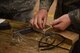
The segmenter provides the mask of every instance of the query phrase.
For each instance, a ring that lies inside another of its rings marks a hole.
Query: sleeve
[[[77,10],[74,10],[68,13],[69,15],[70,20],[71,18],[71,24],[74,29],[76,29],[76,31],[80,31],[80,9],[75,9]]]
[[[54,0],[40,0],[40,9],[46,9],[48,11]]]
[[[80,9],[75,9],[77,10],[74,10],[68,13],[70,18],[73,24],[75,22],[80,24]]]
[[[9,10],[3,7],[0,7],[0,18],[5,19],[12,19],[14,18],[10,17],[14,15],[14,12],[13,15],[11,14]]]

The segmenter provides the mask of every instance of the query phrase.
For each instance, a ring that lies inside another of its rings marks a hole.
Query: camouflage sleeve
[[[80,9],[75,9],[77,10],[74,10],[68,13],[71,20],[71,24],[74,28],[75,29],[78,31],[80,31]]]
[[[74,10],[70,12],[69,13],[70,19],[73,21],[71,22],[76,22],[80,23],[80,9],[75,9],[77,10]]]
[[[49,10],[49,9],[52,4],[54,0],[40,0],[40,9],[44,9]]]

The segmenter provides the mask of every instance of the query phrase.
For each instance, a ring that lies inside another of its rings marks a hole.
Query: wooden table
[[[20,37],[22,37],[22,41],[19,42],[16,42],[16,40],[13,41],[13,38],[12,38],[14,36],[12,35],[12,31],[11,30],[4,30],[2,31],[2,30],[0,30],[0,53],[69,53],[69,51],[67,50],[56,47],[55,49],[47,50],[46,51],[40,51],[40,50],[38,50],[39,48],[38,48],[38,40],[40,40],[41,37],[40,34],[37,34],[37,33],[30,33],[30,34],[26,34]],[[72,32],[69,32],[69,31],[60,32],[60,34],[61,34],[68,39],[68,41],[66,41],[72,43],[70,46],[69,44],[62,44],[61,47],[64,47],[70,49],[72,46],[78,40],[79,37],[79,35],[75,33]],[[51,7],[51,9],[48,16],[50,17],[48,18],[48,24],[50,21],[53,21],[53,17],[54,15],[53,14],[55,12],[55,10],[53,10],[55,7]],[[14,21],[10,21],[11,23],[10,23],[15,28],[15,25],[17,25],[18,27],[16,27],[16,28],[19,28],[20,29],[20,28],[24,28],[24,26],[25,24],[22,25],[21,23],[16,23],[16,24],[14,24],[15,22]],[[56,6],[54,5],[55,3],[57,1],[55,0],[54,4],[52,6]],[[18,24],[21,24],[21,25]],[[19,26],[22,26],[22,27]],[[39,0],[38,0],[39,1]],[[36,8],[35,8],[36,9]],[[37,10],[38,11],[38,10]],[[52,15],[53,15],[53,16]],[[67,36],[68,35],[68,36]]]

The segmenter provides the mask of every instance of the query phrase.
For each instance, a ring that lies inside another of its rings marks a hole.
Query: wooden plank
[[[61,33],[61,31],[57,33],[59,33],[63,36],[69,40],[67,42],[71,41],[69,42],[73,44],[79,39],[79,34],[69,31],[65,31],[67,30],[63,31]],[[48,21],[47,24],[48,26],[53,20],[54,22],[54,17],[57,4],[57,0],[54,0],[54,1],[49,11],[47,21]],[[49,28],[50,28],[50,27],[49,26]],[[47,28],[46,27],[46,29],[47,29]],[[54,29],[53,28],[53,30],[54,30]]]
[[[79,39],[79,34],[69,31],[65,31],[61,32],[57,32],[66,38],[66,40],[67,38],[66,43],[63,44],[62,47],[65,47],[70,49],[73,44]],[[54,20],[54,16],[57,4],[57,0],[54,0],[54,1],[49,11],[47,21],[47,25],[51,24],[49,23],[52,22]],[[42,29],[44,30],[48,29],[46,28],[47,29]],[[53,29],[53,31],[54,31],[54,30]],[[67,44],[68,43],[70,44]]]

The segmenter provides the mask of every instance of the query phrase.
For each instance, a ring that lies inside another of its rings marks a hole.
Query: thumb
[[[50,24],[53,26],[58,24],[62,22],[61,21],[58,17],[58,19],[56,19]]]

